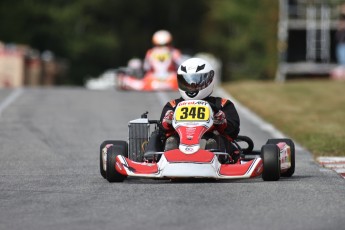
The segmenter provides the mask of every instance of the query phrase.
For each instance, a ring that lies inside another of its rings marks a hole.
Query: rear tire
[[[110,182],[123,182],[126,177],[118,172],[117,171],[115,167],[116,160],[116,156],[121,155],[127,157],[128,157],[128,145],[126,141],[116,141],[111,147],[107,149],[107,162],[106,179]]]
[[[280,151],[277,145],[273,144],[267,144],[262,146],[261,151],[261,157],[263,161],[263,170],[262,177],[264,181],[276,181],[280,179]]]
[[[281,174],[282,177],[290,177],[294,174],[295,170],[295,146],[294,142],[290,139],[286,138],[284,138],[279,139],[269,139],[267,142],[267,144],[277,144],[281,142],[285,142],[286,144],[290,146],[291,158],[291,166],[286,172],[282,173]]]

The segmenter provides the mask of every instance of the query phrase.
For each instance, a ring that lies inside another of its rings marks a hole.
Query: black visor
[[[193,92],[201,90],[205,88],[211,84],[213,80],[214,75],[214,71],[212,69],[210,72],[206,73],[202,73],[184,74],[179,74],[177,75],[178,85],[179,89],[180,89],[187,92]]]

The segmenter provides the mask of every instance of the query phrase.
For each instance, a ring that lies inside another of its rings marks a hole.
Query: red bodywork
[[[175,72],[171,72],[167,75],[163,77],[156,74],[152,72],[147,72],[144,77],[140,79],[132,76],[124,75],[119,75],[117,78],[117,82],[118,88],[123,90],[146,91],[156,91],[161,90],[174,91],[178,90],[177,77],[176,73]]]

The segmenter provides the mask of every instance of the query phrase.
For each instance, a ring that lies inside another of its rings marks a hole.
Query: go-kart
[[[174,90],[172,91],[178,90],[177,77],[176,71],[172,67],[173,63],[174,63],[170,48],[166,47],[156,47],[152,52],[148,61],[147,62],[150,66],[150,70],[143,74],[143,76],[140,76],[126,72],[123,73],[119,72],[116,81],[117,89],[124,90],[145,91],[149,91]]]
[[[181,101],[177,106],[174,114],[172,124],[179,136],[180,141],[178,148],[166,151],[161,147],[160,123],[156,120],[149,120],[146,112],[139,118],[129,122],[129,137],[128,141],[105,140],[100,147],[100,174],[110,182],[122,182],[128,177],[135,177],[161,179],[202,178],[229,179],[253,178],[262,175],[262,179],[266,181],[276,181],[283,177],[291,177],[295,170],[295,148],[292,139],[269,139],[266,144],[262,146],[261,151],[253,151],[254,143],[248,136],[239,136],[236,140],[232,140],[230,144],[235,147],[235,151],[241,156],[235,162],[233,153],[229,152],[229,148],[207,149],[203,135],[213,127],[213,117],[214,105],[202,100]],[[154,131],[149,133],[153,125]]]
[[[178,89],[177,78],[176,72],[157,72],[149,71],[141,78],[123,73],[118,74],[116,78],[116,83],[117,89],[123,90],[144,91],[162,91],[160,90],[174,91]]]

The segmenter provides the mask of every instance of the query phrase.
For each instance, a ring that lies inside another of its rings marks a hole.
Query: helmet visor
[[[178,85],[179,89],[180,89],[187,92],[192,92],[199,91],[206,88],[207,87],[212,83],[214,75],[214,71],[213,70],[207,73],[203,73],[183,74],[179,74],[177,75]]]

